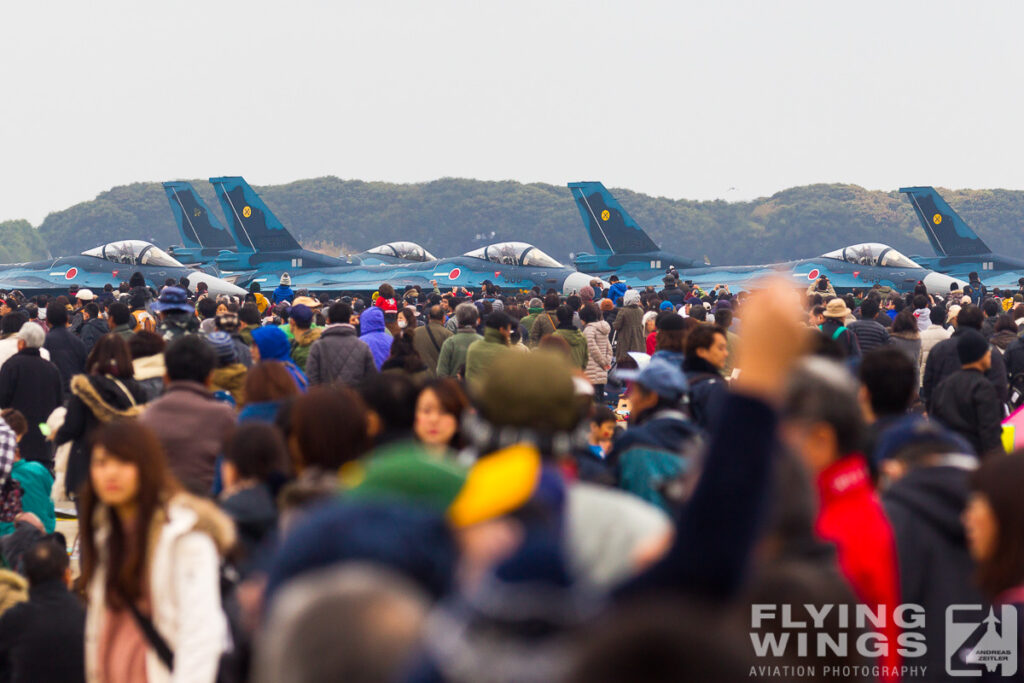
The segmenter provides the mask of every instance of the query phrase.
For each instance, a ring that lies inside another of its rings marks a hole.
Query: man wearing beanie
[[[978,330],[966,329],[956,337],[956,350],[962,368],[942,381],[935,390],[931,403],[931,416],[938,422],[967,439],[981,458],[1002,452],[1001,433],[1001,403],[994,387],[984,374],[991,366],[992,351],[983,335]]]

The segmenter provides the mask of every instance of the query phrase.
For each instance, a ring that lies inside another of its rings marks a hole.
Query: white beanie
[[[623,298],[623,305],[640,304],[640,295],[637,290],[629,289],[624,293]]]

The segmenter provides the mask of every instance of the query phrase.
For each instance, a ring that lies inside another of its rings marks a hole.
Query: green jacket
[[[466,365],[465,378],[467,386],[472,387],[482,382],[486,376],[489,367],[499,355],[510,350],[506,340],[499,330],[491,328],[486,328],[484,338],[471,344],[467,350],[465,365]]]
[[[544,311],[539,314],[534,321],[529,330],[529,346],[536,347],[542,338],[554,332],[556,328],[555,317],[553,312],[549,311]]]
[[[444,343],[453,333],[447,329],[442,324],[435,321],[429,321],[426,325],[415,328],[413,345],[420,357],[429,368],[431,377],[434,377],[440,356],[441,349]]]
[[[127,324],[123,325],[119,325],[112,328],[110,332],[119,336],[125,340],[125,341],[129,341],[134,334],[133,329]]]
[[[306,371],[306,365],[309,357],[311,345],[318,340],[323,330],[324,329],[315,327],[301,333],[298,337],[291,340],[291,357],[294,363],[304,372]]]
[[[522,341],[528,345],[529,345],[529,339],[533,324],[538,316],[543,313],[544,308],[530,308],[528,311],[528,315],[521,319],[520,324],[525,331],[525,337]]]
[[[564,339],[569,345],[573,361],[575,367],[585,370],[588,362],[588,351],[586,339],[580,330],[574,328],[572,329],[556,329],[553,334]]]
[[[437,364],[437,377],[454,377],[460,368],[465,365],[468,349],[474,342],[484,339],[472,328],[459,328],[456,333],[443,342]]]

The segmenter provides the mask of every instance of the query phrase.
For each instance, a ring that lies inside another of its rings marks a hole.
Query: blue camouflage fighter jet
[[[751,282],[769,275],[788,275],[799,285],[808,286],[824,275],[838,292],[880,284],[902,291],[911,290],[918,281],[923,282],[932,293],[947,293],[952,283],[965,284],[952,277],[926,269],[898,251],[884,244],[866,243],[849,246],[813,258],[761,265],[713,266],[695,265],[693,261],[664,250],[656,244],[600,182],[573,182],[568,185],[596,253],[579,255],[574,264],[602,276],[614,274],[632,287],[661,286],[669,268],[675,267],[680,278],[707,288],[720,284],[727,285],[734,291],[746,288]]]
[[[277,285],[282,274],[289,273],[293,289],[333,292],[372,292],[384,281],[398,288],[416,285],[429,290],[435,280],[439,287],[463,287],[479,290],[486,280],[506,290],[554,289],[567,293],[578,291],[594,278],[563,265],[536,247],[522,242],[504,242],[473,250],[461,256],[437,259],[414,243],[395,242],[380,246],[360,256],[361,263],[349,264],[333,257],[304,250],[254,190],[240,177],[210,178],[228,221],[228,229],[237,245],[237,252],[220,251],[214,260],[222,273],[244,287],[255,281],[263,287]],[[213,224],[213,218],[193,189],[189,199],[179,203],[177,197],[186,194],[187,183],[169,183],[175,191],[166,190],[176,217],[183,221],[190,208],[194,219],[196,207]],[[188,227],[179,227],[188,248]]]
[[[1024,278],[1024,259],[1004,256],[993,253],[988,246],[946,202],[934,188],[929,186],[899,188],[899,192],[907,196],[923,229],[937,256],[915,256],[914,260],[929,268],[966,280],[970,272],[976,272],[984,284],[995,287],[1018,287],[1018,279]]]
[[[93,248],[77,255],[26,263],[0,265],[0,289],[9,291],[17,289],[27,294],[66,292],[71,285],[98,290],[108,283],[115,285],[126,280],[136,271],[141,272],[147,283],[155,289],[161,288],[167,279],[187,279],[192,292],[200,282],[205,282],[211,294],[244,295],[245,291],[225,280],[187,267],[154,245],[140,240],[122,240]]]

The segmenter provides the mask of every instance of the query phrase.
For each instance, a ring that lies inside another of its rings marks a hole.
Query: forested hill
[[[415,184],[368,182],[327,177],[257,188],[269,206],[305,246],[329,252],[357,251],[391,240],[416,240],[438,256],[460,254],[490,241],[515,240],[533,243],[564,262],[572,252],[592,250],[569,192],[565,186],[451,179]],[[907,200],[896,192],[869,191],[857,186],[821,184],[790,189],[749,202],[669,200],[620,189],[612,189],[629,212],[664,248],[718,264],[759,263],[816,255],[854,242],[875,241],[887,243],[909,254],[932,254]],[[148,239],[164,246],[180,243],[163,190],[159,183],[139,183],[114,188],[89,201],[49,215],[39,228],[36,240],[23,221],[0,223],[0,254],[5,261],[42,256],[45,244],[54,255],[72,253],[118,238]],[[941,190],[949,202],[994,250],[1024,257],[1024,192],[1001,190]],[[207,181],[192,181],[217,214],[220,208]]]

